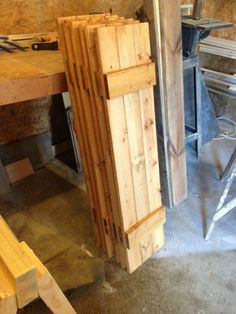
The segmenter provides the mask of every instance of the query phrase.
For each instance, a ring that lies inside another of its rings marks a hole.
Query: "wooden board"
[[[123,95],[122,97],[116,97],[107,101],[109,123],[111,132],[113,149],[115,161],[115,166],[121,206],[121,216],[124,230],[126,230],[140,221],[161,205],[159,174],[154,110],[153,95],[152,87],[144,88],[139,91]],[[148,25],[144,23],[100,28],[97,31],[97,36],[98,45],[101,61],[101,70],[106,75],[115,71],[122,71],[125,69],[145,64],[150,62],[150,48],[148,36]],[[130,248],[126,248],[127,266],[130,272],[134,271],[145,259],[141,258],[141,251],[137,250],[137,241]],[[150,257],[154,252],[153,247],[146,253],[146,258]],[[139,255],[140,259],[133,259],[133,255]],[[143,241],[147,234],[145,234],[140,241]]]
[[[160,146],[159,148],[160,154],[162,187],[165,205],[170,206],[176,205],[183,201],[187,198],[187,183],[186,164],[185,141],[184,116],[183,85],[182,45],[181,28],[180,1],[174,1],[156,0],[150,1],[144,1],[144,8],[150,22],[152,43],[152,54],[157,65],[158,80],[159,82],[155,92],[155,100],[158,123],[158,134]]]
[[[118,262],[129,271],[133,271],[154,253],[154,248],[160,247],[155,244],[163,242],[163,227],[162,232],[157,232],[164,223],[161,219],[154,219],[151,214],[161,207],[160,185],[158,165],[158,158],[153,91],[152,85],[155,83],[154,68],[150,58],[150,48],[148,24],[108,15],[73,17],[59,19],[59,34],[62,44],[62,49],[65,62],[67,80],[73,109],[78,120],[78,127],[84,126],[77,134],[86,154],[82,155],[88,175],[87,182],[91,197],[96,201],[94,208],[99,228],[97,228],[104,249],[108,256],[115,255]],[[141,236],[128,249],[127,245],[126,230],[140,222],[144,222],[146,217],[150,217],[154,228],[146,232],[140,232]],[[139,243],[144,243],[149,238],[152,244],[146,253],[138,248]],[[119,85],[120,91],[120,96],[110,93]],[[135,87],[125,84],[132,79]],[[105,78],[111,75],[110,86]],[[138,262],[133,260],[135,254],[139,255]],[[118,82],[115,88],[112,80]]]
[[[32,301],[37,298],[38,294],[36,279],[36,269],[29,259],[24,255],[19,246],[18,240],[16,239],[14,235],[6,224],[2,217],[0,215],[0,262],[5,265],[5,271],[12,285],[14,285],[17,299],[18,308],[22,308],[28,304]]]
[[[32,51],[20,52],[20,51],[13,54],[1,54],[0,63],[0,91],[1,97],[0,102],[0,106],[19,102],[61,93],[67,91],[67,86],[66,82],[62,57],[60,51]]]
[[[225,57],[231,59],[236,59],[236,46],[235,41],[219,38],[211,36],[209,36],[209,37],[202,41],[201,40],[200,47],[200,51],[214,55]]]
[[[44,302],[54,314],[76,314],[75,310],[74,310],[57,284],[46,268],[37,257],[34,253],[25,242],[20,242],[20,246],[22,250],[28,257],[35,266],[37,270],[37,275],[38,279],[37,280],[39,295]]]
[[[15,286],[11,278],[10,279],[3,263],[0,260],[0,314],[16,314],[17,310],[17,303],[16,299]]]
[[[5,167],[9,178],[9,182],[13,184],[14,183],[25,178],[29,176],[34,175],[34,171],[31,163],[29,159],[25,159],[18,161],[8,165]]]
[[[106,85],[107,91],[107,95],[108,99],[120,96],[134,92],[145,87],[157,85],[156,84],[155,63],[150,63],[152,64],[147,64],[139,66],[140,67],[135,67],[117,72],[106,74],[105,78],[107,86]]]

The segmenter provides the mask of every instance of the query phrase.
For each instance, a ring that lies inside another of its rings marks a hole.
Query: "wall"
[[[0,25],[1,33],[11,34],[37,32],[44,32],[56,30],[56,18],[60,16],[67,16],[72,15],[85,14],[107,10],[111,8],[113,9],[113,13],[128,17],[133,17],[136,10],[142,5],[142,0],[128,0],[124,1],[116,0],[68,0],[64,1],[60,0],[1,0],[0,5],[0,10],[1,14]]]

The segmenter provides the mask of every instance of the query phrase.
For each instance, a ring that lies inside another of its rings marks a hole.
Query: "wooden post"
[[[183,92],[183,72],[182,49],[181,14],[180,0],[173,0],[169,1],[163,0],[144,0],[144,9],[150,23],[151,33],[152,56],[157,66],[158,80],[158,84],[155,89],[155,98],[157,121],[157,130],[159,142],[159,154],[163,201],[166,206],[174,206],[181,202],[187,198],[186,154],[185,149],[184,107]]]

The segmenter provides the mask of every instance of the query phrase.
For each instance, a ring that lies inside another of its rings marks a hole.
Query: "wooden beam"
[[[182,44],[181,25],[181,17],[180,0],[174,0],[170,1],[162,0],[144,0],[144,9],[150,22],[151,32],[152,55],[157,65],[158,80],[159,84],[155,89],[156,114],[157,118],[159,145],[159,155],[161,167],[161,177],[163,201],[165,205],[170,206],[176,205],[187,198],[186,154],[184,140],[185,140],[184,117],[183,84]]]
[[[38,292],[36,280],[36,270],[35,268],[28,258],[24,255],[19,246],[18,240],[15,237],[1,216],[0,217],[0,261],[5,267],[7,275],[15,286],[18,308],[22,308],[28,304],[32,301],[37,298]]]
[[[0,260],[0,314],[16,314],[17,310],[17,306],[15,288],[14,282],[13,282],[11,276],[10,278],[6,269],[5,270],[5,266]]]

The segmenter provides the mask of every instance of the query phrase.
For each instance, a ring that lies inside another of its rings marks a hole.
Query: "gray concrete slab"
[[[166,241],[165,247],[130,276],[112,260],[108,261],[94,245],[87,200],[83,180],[58,161],[54,161],[45,168],[37,172],[35,177],[28,178],[21,183],[15,184],[13,193],[0,198],[0,209],[7,221],[20,239],[26,240],[48,267],[64,290],[71,289],[65,293],[78,313],[136,314],[143,313],[180,313],[211,313],[236,314],[236,270],[235,266],[236,254],[236,208],[217,224],[210,239],[207,243],[203,237],[205,230],[209,224],[224,186],[220,181],[220,177],[236,145],[235,141],[213,141],[204,147],[202,157],[198,161],[190,148],[188,152],[189,199],[176,208],[167,210],[167,222],[165,227]],[[24,308],[20,313],[33,314],[50,313],[42,302],[38,301]],[[229,198],[236,196],[236,181],[230,192]]]

